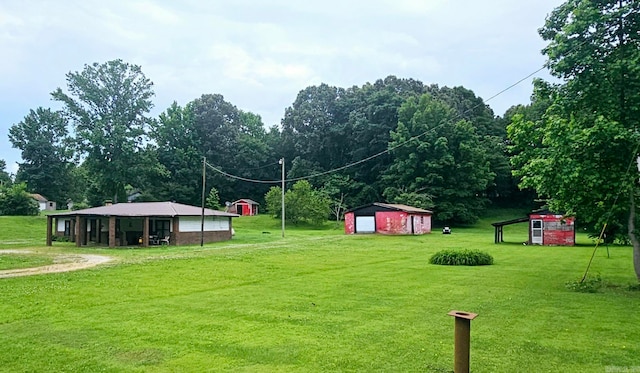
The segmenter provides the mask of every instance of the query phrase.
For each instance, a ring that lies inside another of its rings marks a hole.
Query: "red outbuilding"
[[[372,203],[372,204],[363,206],[348,210],[345,214],[345,234],[366,233],[395,234],[410,234],[417,235],[431,233],[431,221],[432,211],[422,209],[406,205],[400,204]]]
[[[532,212],[526,217],[518,218],[506,221],[491,223],[495,228],[495,243],[499,243],[504,242],[503,237],[503,227],[509,225],[518,223],[529,222],[529,227],[528,231],[529,239],[525,244],[545,245],[547,246],[551,245],[572,246],[575,244],[575,218],[561,214],[554,213],[547,210],[538,210]]]
[[[535,211],[529,214],[529,244],[572,246],[575,244],[575,218],[553,213],[547,210]]]
[[[243,216],[252,216],[258,214],[258,209],[259,203],[256,202],[250,199],[241,199],[232,203],[228,211],[228,212],[237,214]]]

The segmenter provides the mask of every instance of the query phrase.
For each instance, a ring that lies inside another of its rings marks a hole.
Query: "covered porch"
[[[179,226],[176,217],[159,217],[145,216],[141,217],[121,216],[109,216],[70,214],[61,216],[47,216],[47,238],[46,245],[51,247],[54,235],[66,237],[78,247],[94,244],[112,247],[141,246],[146,247],[154,245],[168,244],[174,242],[175,232]]]

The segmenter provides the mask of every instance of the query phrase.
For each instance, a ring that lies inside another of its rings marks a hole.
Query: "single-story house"
[[[410,234],[417,235],[431,233],[431,223],[432,211],[422,209],[406,205],[400,204],[374,203],[352,209],[345,212],[345,234],[366,233],[395,234]]]
[[[259,203],[256,202],[250,199],[241,199],[231,203],[228,211],[231,213],[235,213],[242,216],[250,216],[257,215],[258,211]]]
[[[564,246],[571,246],[575,245],[575,218],[561,214],[554,213],[548,210],[544,209],[531,212],[528,216],[500,222],[492,223],[495,229],[494,239],[495,243],[503,242],[503,230],[504,226],[518,223],[528,222],[529,227],[527,244],[551,246],[557,245]]]
[[[47,215],[47,245],[51,247],[53,234],[67,237],[79,247],[91,242],[106,245],[110,247],[139,245],[146,246],[163,243],[175,245],[185,245],[201,243],[202,208],[200,207],[170,202],[145,202],[141,203],[121,203],[56,214]],[[205,243],[228,240],[232,238],[232,218],[239,215],[210,209],[204,209],[204,233],[203,238]]]
[[[38,202],[39,206],[39,210],[42,211],[46,210],[49,211],[55,211],[56,209],[56,202],[52,201],[50,201],[45,197],[40,194],[34,193],[29,195]]]

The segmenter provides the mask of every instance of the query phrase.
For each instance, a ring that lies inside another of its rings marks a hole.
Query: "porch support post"
[[[49,215],[47,215],[47,229],[46,246],[52,246],[52,231],[53,217]]]
[[[74,231],[75,231],[75,237],[76,247],[81,247],[82,245],[82,228],[81,219],[80,215],[76,215]]]
[[[70,227],[69,233],[71,242],[76,242],[76,219],[71,218],[69,221]]]
[[[142,243],[143,247],[148,247],[149,245],[149,220],[150,222],[149,216],[145,216],[143,220],[143,232]]]
[[[179,221],[179,216],[178,218],[177,216],[173,218],[171,226],[171,234],[170,232],[171,238],[171,243],[172,241],[174,245],[179,245],[181,244],[180,240]]]
[[[87,232],[88,224],[88,218],[84,217],[81,217],[80,221],[81,227],[81,232],[80,239],[81,245],[86,245],[88,242],[88,230]]]
[[[102,225],[102,218],[99,218],[98,217],[96,226],[97,224],[96,240],[99,245],[101,243]]]
[[[114,216],[109,216],[109,224],[108,243],[110,248],[112,248],[116,246],[116,217]]]

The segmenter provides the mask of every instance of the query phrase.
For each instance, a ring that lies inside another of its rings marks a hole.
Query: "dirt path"
[[[75,254],[71,255],[59,255],[54,258],[54,262],[62,262],[40,267],[24,268],[0,271],[0,278],[4,278],[53,273],[66,272],[84,269],[94,267],[98,265],[106,263],[113,260],[113,258],[101,255],[81,254]],[[29,251],[19,250],[1,250],[0,254],[21,254],[30,253]]]

